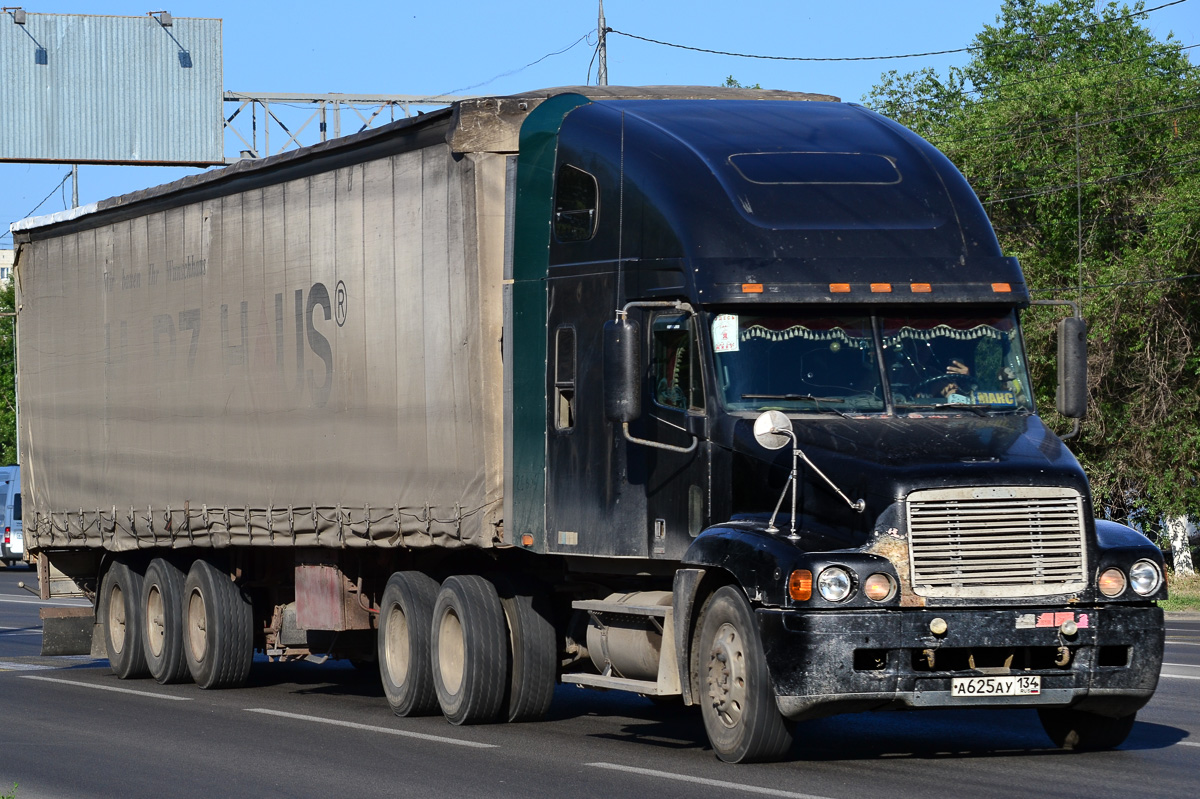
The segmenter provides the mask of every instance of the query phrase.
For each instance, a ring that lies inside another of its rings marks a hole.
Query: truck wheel
[[[1115,718],[1069,708],[1038,709],[1039,719],[1046,733],[1057,747],[1079,751],[1099,750],[1114,748],[1126,740],[1132,729],[1137,713]]]
[[[496,582],[507,624],[511,659],[511,677],[504,717],[510,722],[536,721],[542,719],[549,710],[555,688],[558,654],[557,641],[547,597],[532,586],[521,586],[504,578],[498,578]]]
[[[508,636],[503,608],[494,585],[482,577],[470,575],[449,577],[443,584],[434,606],[432,625],[432,667],[435,689],[443,714],[452,724],[459,725],[496,721],[505,708],[505,698],[509,683]]]
[[[230,577],[206,561],[198,560],[193,563],[184,583],[183,620],[183,647],[188,669],[194,681],[203,689],[241,686],[247,680],[253,656],[252,608],[250,603]]]
[[[773,761],[782,757],[792,745],[792,727],[778,711],[752,609],[740,589],[725,585],[709,598],[701,614],[696,642],[697,648],[699,684],[696,691],[709,740],[720,760],[733,763]]]
[[[183,615],[182,610],[185,576],[179,568],[167,560],[157,558],[152,560],[144,576],[140,600],[142,613],[142,643],[150,674],[161,684],[179,683],[190,677],[183,649]]]
[[[139,610],[142,576],[125,563],[115,562],[105,575],[101,596],[100,618],[103,624],[107,654],[113,673],[120,679],[143,677],[149,674],[140,635]]]
[[[392,711],[399,716],[425,715],[437,711],[438,701],[433,682],[430,640],[434,607],[439,589],[437,581],[422,572],[405,571],[392,574],[385,588],[381,602],[377,640],[377,663],[384,691]]]

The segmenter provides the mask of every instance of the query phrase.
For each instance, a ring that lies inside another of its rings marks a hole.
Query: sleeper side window
[[[574,327],[564,326],[556,329],[555,344],[555,359],[554,386],[555,396],[554,409],[556,430],[563,431],[571,430],[575,425],[576,339]]]
[[[590,174],[573,166],[565,164],[559,168],[556,182],[555,199],[554,232],[556,239],[561,242],[576,242],[590,240],[595,233],[598,207],[598,186],[595,178]]]

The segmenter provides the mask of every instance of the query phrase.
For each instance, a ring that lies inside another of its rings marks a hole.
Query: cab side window
[[[690,316],[660,316],[653,322],[653,359],[651,367],[654,384],[653,394],[655,402],[660,405],[681,410],[694,409],[704,409],[703,394],[698,351],[695,340]]]
[[[598,187],[596,179],[590,174],[573,166],[564,164],[559,169],[556,181],[555,198],[554,229],[555,238],[561,242],[573,242],[590,240],[595,233],[598,207]]]

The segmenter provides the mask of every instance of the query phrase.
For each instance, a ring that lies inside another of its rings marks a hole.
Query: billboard
[[[6,8],[0,17],[0,105],[6,120],[0,128],[0,161],[124,164],[204,165],[223,164],[222,20],[173,17],[164,11],[137,17],[41,14]]]

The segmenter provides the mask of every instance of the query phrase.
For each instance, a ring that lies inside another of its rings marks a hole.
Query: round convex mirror
[[[782,412],[778,410],[769,410],[761,414],[754,423],[753,432],[758,443],[766,449],[775,450],[783,448],[789,443],[792,426],[790,419]]]

